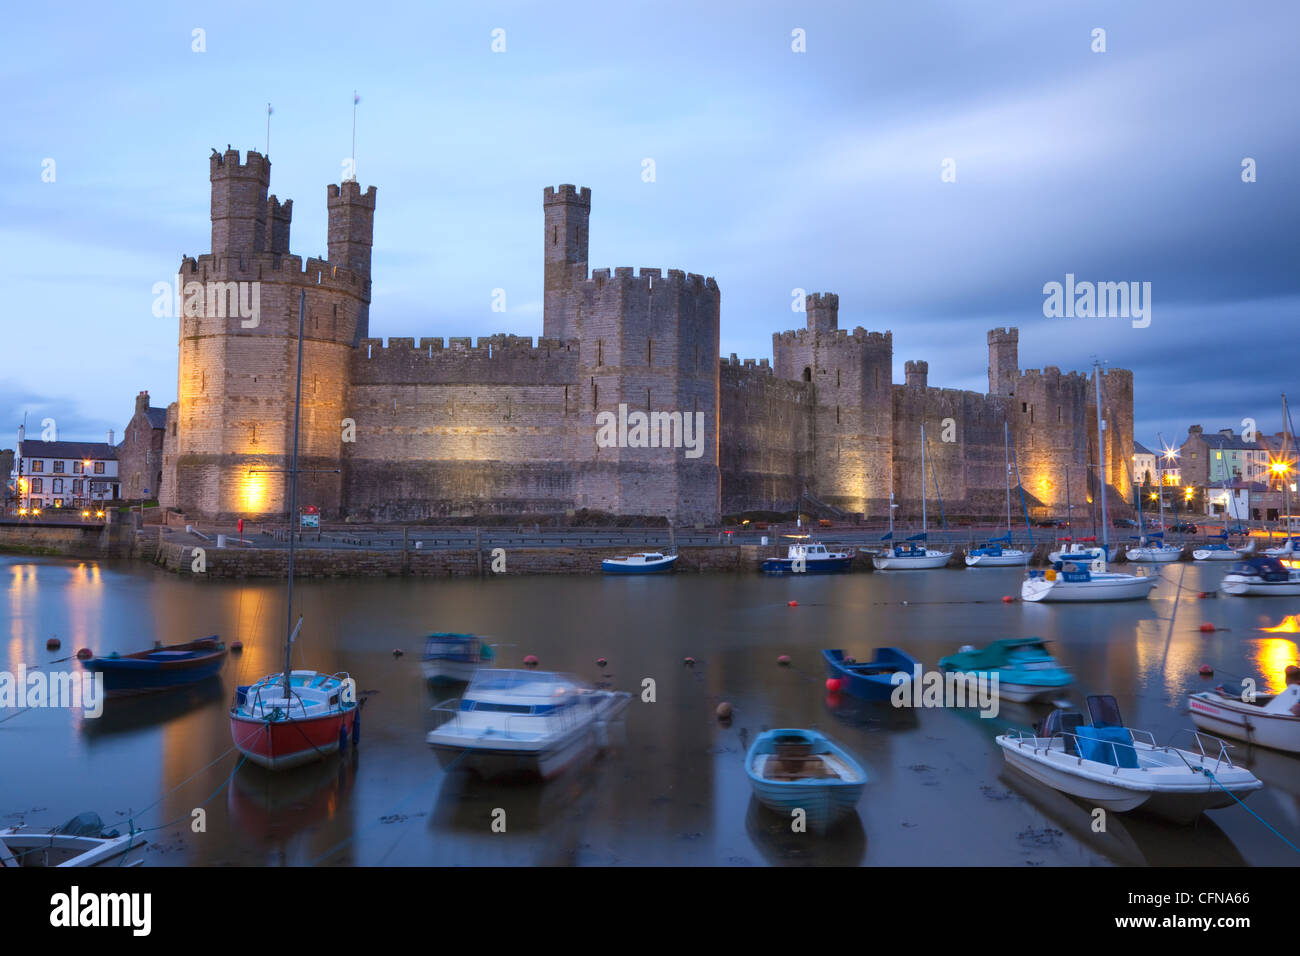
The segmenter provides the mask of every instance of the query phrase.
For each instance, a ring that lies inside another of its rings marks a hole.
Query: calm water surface
[[[279,668],[285,618],[282,581],[192,583],[150,568],[122,564],[0,557],[4,643],[0,670],[50,663],[80,647],[125,653],[214,633],[246,645],[217,680],[186,694],[110,701],[97,721],[70,710],[0,711],[0,825],[49,826],[91,809],[111,825],[155,826],[146,865],[285,864],[601,864],[1294,865],[1298,856],[1239,806],[1213,812],[1189,828],[1113,813],[1106,834],[1092,834],[1088,809],[1005,768],[993,736],[1007,726],[1027,726],[1046,711],[1008,703],[991,721],[972,711],[870,709],[827,700],[819,650],[837,646],[862,659],[877,645],[899,645],[930,667],[960,645],[1029,634],[1052,639],[1057,657],[1077,675],[1071,701],[1090,693],[1113,693],[1129,724],[1151,730],[1161,742],[1192,724],[1184,712],[1187,693],[1250,675],[1265,689],[1279,689],[1284,666],[1296,660],[1295,633],[1263,631],[1300,611],[1299,599],[1197,599],[1216,587],[1224,568],[1174,565],[1151,601],[1073,607],[1002,604],[1003,594],[1018,594],[1020,574],[1015,568],[789,578],[755,575],[681,575],[659,578],[543,577],[310,581],[295,589],[306,621],[294,665],[350,672],[368,695],[359,752],[286,774],[237,765],[226,713],[235,688]],[[425,632],[472,631],[498,641],[505,665],[535,653],[544,669],[565,670],[636,694],[611,752],[545,785],[498,785],[439,770],[424,740],[441,694],[427,689],[417,665]],[[817,726],[857,756],[872,777],[856,818],[826,838],[791,834],[788,823],[752,802],[742,758],[755,733],[774,726]],[[1249,805],[1290,839],[1300,844],[1300,759],[1239,745],[1234,754],[1267,784]],[[206,808],[206,833],[191,832],[191,810]],[[729,727],[713,718],[721,700],[735,706]],[[656,680],[657,702],[638,699],[646,677]],[[496,808],[506,810],[506,833],[491,832]],[[1197,676],[1202,662],[1217,668],[1213,681]],[[1206,636],[1198,628],[1207,619],[1222,629]],[[62,639],[62,651],[45,651],[50,636]]]

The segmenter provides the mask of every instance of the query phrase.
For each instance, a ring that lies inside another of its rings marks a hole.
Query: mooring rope
[[[1194,767],[1194,771],[1202,773],[1217,785],[1234,800],[1239,804],[1294,851],[1300,854],[1300,849],[1254,811],[1225,787],[1218,780],[1211,771],[1202,767]]]

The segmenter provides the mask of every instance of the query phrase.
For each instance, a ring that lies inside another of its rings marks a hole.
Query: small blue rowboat
[[[678,559],[678,554],[668,555],[655,552],[653,553],[640,553],[606,559],[602,560],[602,571],[611,574],[649,574],[670,572]]]
[[[87,660],[83,664],[90,671],[103,674],[105,696],[110,697],[160,692],[194,684],[220,673],[228,652],[216,634],[193,642],[166,646],[158,644],[151,650],[125,655],[112,654]]]
[[[746,757],[746,770],[755,798],[769,809],[793,819],[795,810],[802,810],[807,828],[810,832],[824,833],[840,820],[853,812],[865,788],[867,777],[865,770],[843,750],[817,731],[802,729],[776,729],[759,734]]]
[[[897,672],[906,672],[909,680],[914,679],[917,660],[896,647],[875,648],[873,659],[867,662],[858,662],[846,657],[841,649],[828,649],[822,651],[827,667],[828,677],[839,679],[842,683],[842,689],[853,696],[868,700],[888,700],[897,684],[890,679]]]

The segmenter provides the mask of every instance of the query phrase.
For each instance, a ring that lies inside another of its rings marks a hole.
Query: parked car
[[[1136,520],[1128,518],[1115,518],[1112,523],[1114,527],[1121,528],[1131,528],[1135,529],[1140,526]]]
[[[1196,534],[1198,530],[1197,525],[1190,523],[1178,523],[1170,526],[1168,530],[1176,533],[1187,534]]]

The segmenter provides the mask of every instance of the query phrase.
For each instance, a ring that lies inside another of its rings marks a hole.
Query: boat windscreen
[[[1110,695],[1092,695],[1087,698],[1087,704],[1092,723],[1095,727],[1123,727],[1124,725],[1116,699]]]

